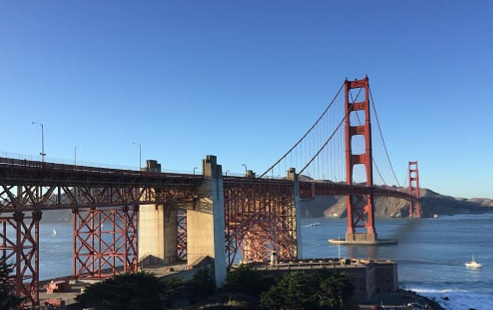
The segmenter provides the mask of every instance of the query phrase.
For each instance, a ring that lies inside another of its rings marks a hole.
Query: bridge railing
[[[132,174],[144,174],[148,175],[153,173],[139,170],[141,169],[134,167],[121,165],[113,165],[80,161],[77,162],[68,160],[48,157],[43,161],[40,160],[39,155],[37,156],[14,153],[6,152],[0,152],[0,165],[12,165],[37,168],[47,168],[82,171],[89,172],[99,172],[97,173],[106,172],[110,173],[121,172],[126,172]],[[163,173],[184,175],[193,174],[182,171],[167,169],[166,170],[161,172]]]
[[[117,165],[107,164],[101,163],[87,162],[81,160],[77,160],[77,166],[88,166],[101,168],[112,169],[130,170],[134,170],[138,171],[140,169],[137,167],[128,166],[122,165]],[[40,155],[31,155],[1,151],[0,152],[0,157],[13,159],[24,160],[34,162],[42,162]],[[64,159],[52,157],[45,157],[44,162],[50,163],[63,164],[68,166],[70,165],[75,166],[75,160]]]

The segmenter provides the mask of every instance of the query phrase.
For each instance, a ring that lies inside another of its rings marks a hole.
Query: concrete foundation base
[[[396,245],[397,241],[396,240],[386,239],[380,239],[372,241],[355,240],[335,239],[330,239],[328,240],[329,244],[342,245],[366,245],[370,246],[389,245]]]

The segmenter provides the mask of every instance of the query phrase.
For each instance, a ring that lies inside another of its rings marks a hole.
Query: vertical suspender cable
[[[322,114],[312,126],[297,142],[294,146],[290,149],[276,162],[270,167],[262,174],[258,177],[260,178],[264,176],[266,174],[281,161],[297,147],[313,129],[320,121],[330,108],[333,104],[341,92],[344,86],[344,83],[343,83],[329,105],[324,111]]]

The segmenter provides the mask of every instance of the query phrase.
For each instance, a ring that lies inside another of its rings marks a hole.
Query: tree
[[[332,310],[343,309],[344,305],[349,301],[354,292],[354,287],[350,281],[344,274],[333,273],[326,270],[322,270],[313,275],[307,275],[301,272],[291,272],[284,275],[277,284],[273,285],[269,290],[261,294],[260,299],[260,305],[262,309],[325,309]]]
[[[152,274],[145,272],[139,272],[137,273],[125,273],[92,285],[87,288],[84,293],[76,297],[76,300],[81,303],[84,307],[95,307],[100,310],[115,310],[119,309],[124,310],[156,310],[164,308],[163,292],[164,287],[161,281]]]
[[[227,292],[240,293],[244,293],[255,297],[259,297],[261,293],[268,290],[275,282],[273,277],[259,272],[251,269],[248,265],[241,265],[228,273],[224,290]]]
[[[316,286],[314,286],[311,279],[301,272],[289,272],[282,277],[279,282],[271,287],[268,291],[261,294],[260,299],[260,306],[264,309],[317,309],[317,305],[313,299],[314,293]]]
[[[320,309],[342,309],[344,305],[350,300],[354,293],[354,286],[345,274],[331,272],[324,270],[317,274],[318,289],[315,298]]]
[[[7,310],[12,309],[18,306],[23,302],[23,298],[15,296],[15,288],[12,281],[13,277],[11,274],[12,270],[12,266],[7,264],[2,260],[0,264],[0,310]]]
[[[185,295],[185,284],[180,278],[176,277],[169,278],[165,278],[161,280],[163,287],[162,293],[164,306],[170,308],[173,306],[174,302],[184,297]]]
[[[205,268],[201,268],[197,270],[192,279],[186,282],[186,288],[187,296],[186,296],[191,303],[196,303],[207,299],[214,294],[216,289],[214,280],[209,269]]]

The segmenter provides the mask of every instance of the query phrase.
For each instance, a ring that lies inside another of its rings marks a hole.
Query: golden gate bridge
[[[240,253],[245,261],[267,261],[274,250],[281,261],[301,258],[300,199],[309,199],[319,196],[346,196],[347,214],[347,229],[344,242],[378,244],[379,239],[375,223],[375,196],[393,197],[409,201],[409,213],[411,217],[420,217],[418,164],[410,160],[408,168],[408,188],[402,191],[395,174],[385,143],[373,100],[368,77],[360,80],[345,80],[332,101],[306,133],[278,160],[259,176],[249,169],[243,177],[224,174],[215,156],[207,156],[203,161],[203,175],[162,173],[156,161],[148,161],[147,167],[138,171],[62,164],[0,157],[0,261],[12,264],[17,295],[26,297],[31,304],[39,305],[39,225],[44,210],[72,209],[73,235],[73,279],[102,279],[123,272],[139,271],[139,262],[147,256],[160,263],[188,262],[207,255],[214,258],[216,280],[220,283]],[[386,158],[393,176],[399,187],[388,186],[373,155],[374,149],[372,138],[372,114],[374,114]],[[374,168],[383,185],[374,185]],[[336,103],[343,92],[343,106]]]

